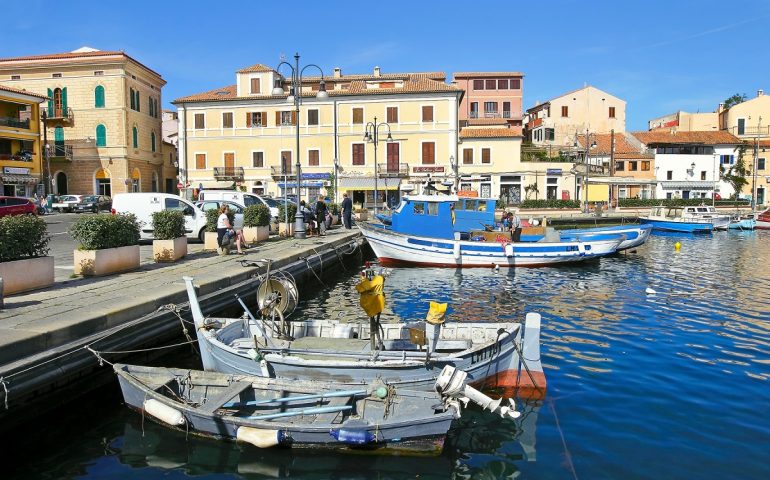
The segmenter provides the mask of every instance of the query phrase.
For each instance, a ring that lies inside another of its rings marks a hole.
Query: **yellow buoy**
[[[681,247],[681,243],[680,242],[676,242],[674,245],[676,251],[680,251]]]

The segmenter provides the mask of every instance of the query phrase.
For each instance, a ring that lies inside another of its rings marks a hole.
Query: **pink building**
[[[466,125],[475,125],[497,120],[503,120],[510,125],[521,126],[522,120],[523,74],[519,72],[456,72],[453,78],[453,83],[465,91],[460,104],[459,120]]]

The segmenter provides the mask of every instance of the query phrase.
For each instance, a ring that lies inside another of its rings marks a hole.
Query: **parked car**
[[[27,198],[6,196],[0,196],[0,217],[25,214],[34,215],[37,213],[37,206],[34,202]]]
[[[112,201],[111,197],[103,195],[91,195],[83,198],[82,201],[75,205],[75,210],[77,213],[88,212],[98,213],[100,211],[110,211],[112,205]]]
[[[84,196],[82,195],[63,195],[59,197],[58,201],[52,204],[52,209],[62,212],[73,212],[77,204],[81,202]]]
[[[155,238],[152,223],[152,213],[164,210],[178,210],[183,212],[185,217],[185,231],[188,239],[198,238],[203,243],[206,226],[206,214],[191,202],[177,195],[162,193],[121,193],[112,198],[112,214],[123,213],[130,213],[135,215],[140,225],[140,234],[142,239],[150,240]]]
[[[244,217],[243,215],[245,207],[244,206],[232,201],[220,200],[205,200],[203,201],[199,201],[195,203],[196,206],[205,212],[212,209],[217,210],[224,204],[228,205],[229,209],[234,215],[233,227],[238,230],[242,229],[244,224]]]
[[[202,190],[198,196],[198,201],[217,200],[224,200],[236,202],[238,204],[247,207],[251,205],[262,204],[267,206],[270,210],[270,214],[274,221],[277,221],[279,203],[274,199],[260,196],[256,194],[231,190]]]
[[[275,200],[278,204],[282,204],[286,201],[291,204],[298,205],[297,201],[296,200],[296,196],[290,195],[289,196],[283,197],[277,197],[272,200]]]

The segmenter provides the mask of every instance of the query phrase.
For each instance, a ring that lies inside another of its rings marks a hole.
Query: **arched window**
[[[138,148],[138,129],[135,125],[132,130],[133,148]]]
[[[151,132],[151,150],[152,152],[156,152],[156,136],[154,132]]]
[[[106,128],[103,124],[99,124],[96,128],[96,147],[106,147]]]
[[[95,96],[95,108],[105,108],[105,91],[103,86],[100,85],[95,88],[94,94]]]

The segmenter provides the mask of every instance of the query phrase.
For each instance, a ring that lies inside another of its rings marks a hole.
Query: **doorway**
[[[59,172],[56,176],[56,190],[58,195],[68,195],[67,175],[63,172]]]

